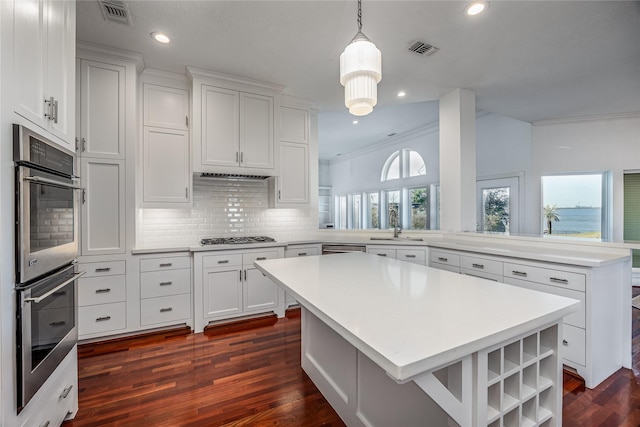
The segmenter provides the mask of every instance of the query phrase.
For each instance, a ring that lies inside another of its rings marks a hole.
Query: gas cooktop
[[[230,244],[243,244],[260,243],[275,242],[275,239],[265,236],[251,236],[247,237],[233,237],[211,238],[205,238],[200,241],[201,246],[209,245]]]

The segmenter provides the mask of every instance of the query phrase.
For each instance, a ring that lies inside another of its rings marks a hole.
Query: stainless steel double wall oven
[[[83,274],[76,271],[76,260],[78,252],[78,198],[76,192],[81,188],[75,182],[79,179],[75,174],[75,154],[54,144],[42,136],[20,125],[14,125],[13,132],[16,195],[15,206],[16,232],[15,236],[16,252],[16,283],[18,394],[18,412],[22,409],[49,377],[77,342],[77,278]]]

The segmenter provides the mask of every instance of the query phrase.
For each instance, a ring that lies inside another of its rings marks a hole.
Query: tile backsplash
[[[318,218],[317,209],[268,209],[268,189],[266,181],[241,181],[210,179],[193,176],[193,203],[191,209],[140,209],[138,220],[138,237],[136,247],[197,246],[201,238],[210,237],[247,236],[266,235],[281,241],[288,241],[305,239],[317,230]]]

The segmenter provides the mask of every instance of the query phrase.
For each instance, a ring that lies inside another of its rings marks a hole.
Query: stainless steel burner
[[[233,237],[211,238],[205,238],[200,241],[201,246],[209,245],[230,244],[243,244],[258,243],[275,242],[275,239],[265,236],[251,236],[247,237]]]

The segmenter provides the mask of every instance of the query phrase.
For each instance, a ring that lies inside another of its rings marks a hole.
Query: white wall
[[[623,174],[625,170],[640,170],[640,115],[623,117],[539,123],[533,126],[533,180],[537,183],[537,191],[533,190],[536,206],[541,206],[541,176],[545,174],[573,172],[596,172],[611,171],[613,179],[613,241],[623,241]],[[541,213],[538,208],[536,221],[539,225]]]

